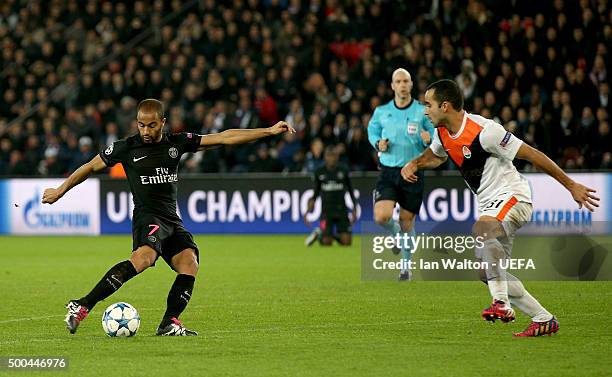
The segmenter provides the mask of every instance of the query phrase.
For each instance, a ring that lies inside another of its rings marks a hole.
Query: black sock
[[[167,309],[161,322],[160,327],[164,327],[171,323],[171,318],[173,317],[178,318],[180,314],[184,311],[191,297],[195,280],[194,276],[183,274],[178,274],[171,288],[167,298]]]
[[[116,291],[126,282],[138,274],[137,273],[131,261],[127,260],[117,264],[110,269],[96,285],[89,294],[78,300],[79,304],[83,305],[90,310],[100,301],[106,298]]]

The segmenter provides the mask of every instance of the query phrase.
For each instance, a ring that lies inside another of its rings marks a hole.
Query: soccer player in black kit
[[[335,238],[339,244],[346,246],[351,245],[352,239],[351,225],[356,221],[356,214],[357,202],[354,196],[348,168],[343,165],[338,164],[338,152],[334,146],[327,146],[324,156],[325,163],[314,172],[315,188],[313,197],[309,200],[307,210],[304,216],[306,224],[310,226],[305,216],[313,210],[316,198],[321,194],[322,206],[320,220],[320,227],[315,229],[305,240],[306,246],[310,246],[317,240],[324,246],[330,246]],[[353,206],[350,220],[347,213],[347,207],[345,201],[345,192],[349,193]]]
[[[114,265],[87,295],[77,300],[71,300],[67,305],[68,312],[65,319],[69,333],[75,333],[80,323],[99,301],[103,300],[119,289],[124,283],[154,264],[159,256],[178,274],[167,298],[167,309],[157,330],[157,335],[174,336],[198,335],[195,331],[187,329],[178,319],[190,300],[199,265],[199,252],[191,234],[186,230],[177,214],[176,202],[177,188],[177,167],[182,154],[222,145],[249,143],[262,138],[287,132],[296,132],[285,121],[268,128],[229,130],[216,134],[202,136],[190,133],[169,134],[163,132],[165,121],[163,104],[154,98],[141,101],[137,110],[138,134],[115,142],[90,161],[79,168],[59,187],[46,189],[42,199],[43,203],[53,204],[72,188],[85,180],[92,174],[121,162],[125,169],[134,201],[134,209],[132,225],[133,245],[131,258]]]

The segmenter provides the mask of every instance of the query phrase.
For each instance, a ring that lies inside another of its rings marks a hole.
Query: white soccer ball
[[[134,336],[138,330],[140,325],[140,317],[136,309],[130,304],[123,302],[111,304],[104,312],[102,318],[102,327],[106,334],[111,337],[127,337]]]

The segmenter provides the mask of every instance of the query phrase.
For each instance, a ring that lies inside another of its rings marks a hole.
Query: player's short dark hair
[[[464,101],[462,93],[455,81],[448,79],[443,79],[430,84],[425,90],[433,90],[433,98],[439,103],[448,102],[452,105],[455,110],[459,111],[463,109]]]
[[[140,102],[137,107],[137,112],[142,111],[148,113],[154,112],[158,115],[160,120],[164,118],[164,106],[162,102],[156,99],[145,99]]]

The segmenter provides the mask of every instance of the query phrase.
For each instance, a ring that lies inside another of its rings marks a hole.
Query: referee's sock
[[[394,218],[390,218],[388,222],[380,225],[383,227],[383,228],[393,235],[397,235],[396,234],[401,232],[401,228],[398,221],[393,219]]]
[[[195,280],[195,276],[183,274],[178,274],[171,288],[167,298],[167,308],[159,327],[162,328],[170,324],[173,317],[178,319],[179,315],[183,312],[190,300],[192,293]]]
[[[402,231],[399,222],[392,218],[387,222],[381,226],[393,235],[402,234]],[[408,247],[401,247],[401,257],[406,263],[410,260],[412,255],[411,250],[411,245],[409,241]],[[409,239],[413,239],[416,235],[414,228],[404,233],[408,235]],[[400,272],[405,274],[406,270],[402,268]]]
[[[404,233],[408,235],[408,240],[407,247],[402,247],[401,250],[402,261],[404,261],[404,263],[408,263],[408,261],[410,261],[412,255],[411,248],[414,237],[416,237],[416,233],[414,229],[414,228]],[[401,268],[401,273],[405,273],[406,269]]]
[[[138,274],[130,260],[126,260],[117,264],[109,269],[107,273],[103,277],[91,291],[91,292],[82,298],[77,300],[79,304],[84,306],[90,311],[99,301],[103,300],[119,289],[123,284]]]

